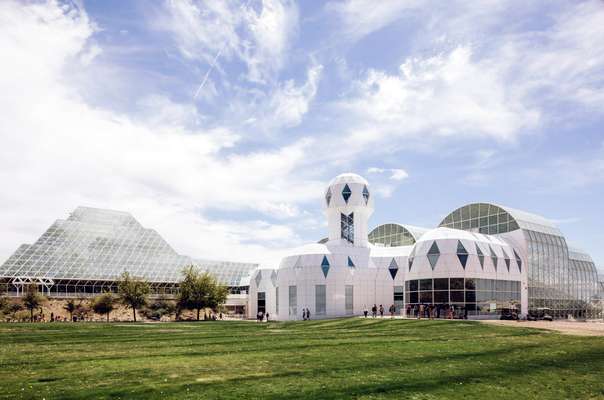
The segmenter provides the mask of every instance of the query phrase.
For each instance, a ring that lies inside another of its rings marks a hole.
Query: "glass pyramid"
[[[155,230],[145,228],[129,213],[117,211],[84,207],[79,207],[65,220],[56,220],[35,243],[21,245],[17,250],[0,268],[0,278],[16,278],[64,280],[95,281],[116,281],[123,272],[128,271],[131,275],[143,278],[152,283],[175,283],[181,280],[181,270],[188,265],[194,265],[203,271],[207,271],[215,275],[223,284],[233,287],[241,286],[242,282],[257,265],[252,263],[231,262],[196,259],[178,254]]]

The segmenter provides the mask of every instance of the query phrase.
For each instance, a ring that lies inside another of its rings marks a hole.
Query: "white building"
[[[598,285],[594,263],[588,255],[574,250],[570,253],[560,232],[551,222],[539,216],[490,204],[478,203],[462,207],[445,218],[438,228],[429,229],[393,224],[380,225],[369,234],[368,221],[374,209],[374,201],[368,182],[358,174],[341,174],[330,182],[325,192],[324,207],[328,223],[328,238],[293,250],[281,262],[277,269],[258,269],[251,274],[249,293],[248,316],[255,316],[259,310],[278,320],[301,320],[303,309],[309,309],[312,319],[360,315],[374,306],[383,307],[387,312],[393,304],[398,315],[430,308],[441,317],[453,313],[456,317],[481,318],[495,318],[512,310],[525,314],[540,308],[547,308],[555,317],[584,316],[590,311],[590,299],[597,297]]]

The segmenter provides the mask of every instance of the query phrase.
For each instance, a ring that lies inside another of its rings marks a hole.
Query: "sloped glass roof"
[[[472,203],[459,208],[455,210],[445,217],[439,225],[441,227],[445,227],[479,232],[485,234],[498,234],[516,230],[521,228],[524,229],[558,236],[562,236],[560,230],[550,221],[545,218],[538,215],[504,206],[486,203]]]
[[[413,245],[425,233],[430,229],[406,225],[389,223],[387,224],[383,224],[378,226],[371,231],[368,236],[368,241],[375,245],[381,245],[385,247],[392,247]]]
[[[194,265],[201,270],[211,272],[224,284],[231,286],[240,286],[243,278],[256,268],[257,264],[196,259],[179,254],[154,230],[144,228],[131,214],[118,211],[83,207],[79,207],[65,220],[56,220],[35,243],[21,245],[17,250],[0,268],[0,277],[7,278],[19,277],[88,280],[115,280],[126,270],[133,276],[143,277],[151,282],[178,282],[181,278],[181,270],[188,265]]]

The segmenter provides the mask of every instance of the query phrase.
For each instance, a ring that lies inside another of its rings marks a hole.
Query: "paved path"
[[[604,322],[581,322],[559,321],[520,321],[522,322],[503,320],[484,320],[480,322],[498,325],[523,327],[545,329],[557,331],[564,334],[584,336],[604,336]]]

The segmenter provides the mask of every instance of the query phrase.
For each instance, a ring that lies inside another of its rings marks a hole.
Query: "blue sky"
[[[20,244],[34,241],[56,218],[65,218],[78,204],[129,211],[146,226],[156,229],[181,253],[201,257],[276,263],[285,249],[324,237],[326,228],[321,209],[322,190],[333,176],[350,170],[368,178],[377,202],[371,225],[394,221],[433,228],[451,210],[470,202],[493,202],[536,213],[555,221],[571,243],[589,252],[601,268],[604,264],[603,202],[604,192],[604,6],[603,2],[521,1],[447,2],[354,0],[326,2],[259,1],[229,2],[164,1],[4,2],[0,3],[0,49],[4,58],[0,83],[1,143],[0,176],[6,190],[0,193],[0,258],[7,258]]]

